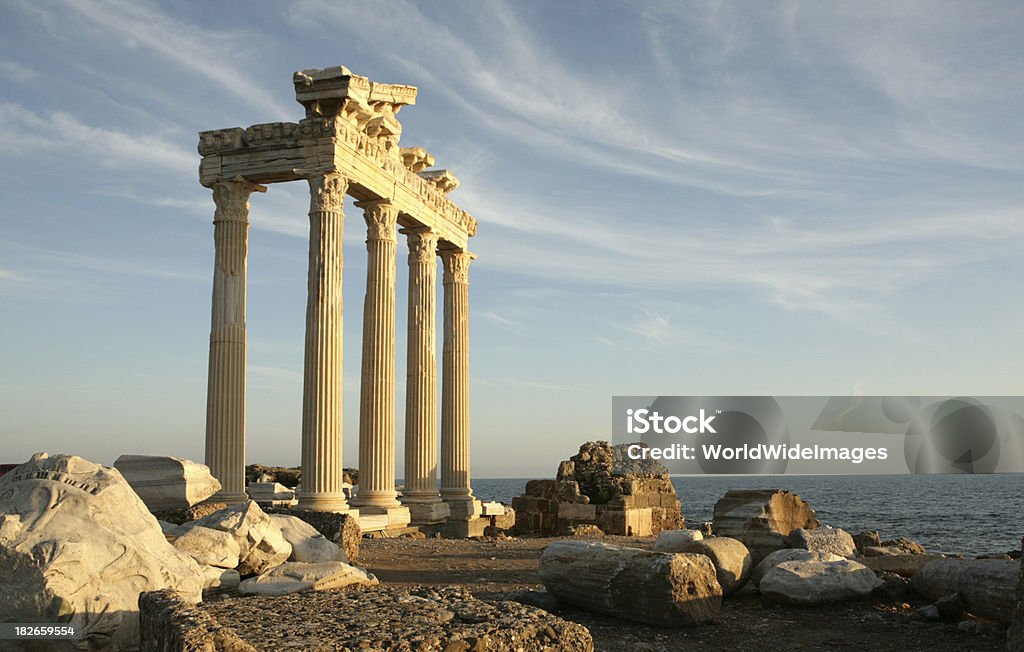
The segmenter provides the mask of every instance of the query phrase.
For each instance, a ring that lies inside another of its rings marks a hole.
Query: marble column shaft
[[[444,267],[443,287],[444,291],[443,377],[442,388],[441,496],[446,501],[454,502],[473,500],[470,481],[469,360],[468,285],[468,271],[473,254],[455,249],[442,249],[440,253]]]
[[[310,233],[304,374],[301,466],[302,470],[301,491],[298,495],[300,508],[322,511],[341,511],[348,508],[342,487],[343,462],[342,457],[343,435],[342,423],[343,357],[343,301],[342,286],[343,258],[344,200],[348,185],[347,179],[334,172],[309,178],[311,200],[309,216]]]
[[[440,501],[437,485],[437,409],[436,312],[437,234],[422,228],[407,230],[409,253],[408,262],[409,268],[407,365],[405,436],[405,487],[402,503],[435,503]]]
[[[219,182],[212,187],[216,208],[214,222],[215,256],[208,377],[205,459],[213,475],[220,481],[222,488],[215,498],[232,504],[246,500],[244,470],[245,461],[246,339],[246,269],[249,196],[254,191],[265,191],[264,187],[239,179]]]
[[[395,313],[397,208],[384,200],[361,203],[367,225],[367,283],[363,316],[363,335],[359,427],[359,489],[352,503],[362,508],[390,508],[399,506],[395,484]]]

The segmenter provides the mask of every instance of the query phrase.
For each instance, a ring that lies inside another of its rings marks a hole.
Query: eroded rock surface
[[[820,524],[809,504],[797,495],[787,491],[772,489],[759,490],[730,490],[715,505],[713,515],[713,530],[716,535],[731,537],[742,541],[749,549],[755,565],[772,551],[787,548],[786,537],[797,528],[816,529]]]

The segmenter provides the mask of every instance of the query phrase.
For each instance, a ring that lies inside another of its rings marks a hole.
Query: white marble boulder
[[[239,545],[239,564],[237,569],[242,576],[258,574],[285,562],[292,553],[292,546],[285,540],[281,531],[252,499],[243,503],[220,510],[193,522],[191,527],[200,526],[230,533]]]
[[[221,489],[221,484],[211,473],[207,466],[187,459],[165,456],[133,455],[122,455],[113,463],[143,501],[152,512],[179,509],[186,509],[212,496]]]
[[[316,563],[286,562],[259,575],[242,581],[238,588],[242,594],[283,595],[300,591],[334,589],[355,585],[378,585],[377,578],[363,569],[338,561]]]
[[[755,587],[759,587],[762,578],[771,570],[782,563],[790,561],[841,561],[843,557],[829,553],[818,552],[802,549],[782,549],[770,553],[759,563],[755,566],[751,573],[750,580]]]
[[[704,539],[703,534],[697,530],[691,530],[683,529],[681,530],[668,530],[664,531],[659,534],[655,543],[654,550],[658,552],[683,552],[682,547],[694,541],[699,541]]]
[[[240,563],[240,546],[232,534],[228,532],[200,526],[179,528],[180,533],[172,544],[179,550],[189,555],[200,564],[228,569],[235,569]]]
[[[280,529],[284,538],[292,546],[292,552],[288,561],[312,563],[336,561],[348,562],[344,551],[336,544],[326,538],[310,524],[295,516],[280,514],[269,514],[272,523]]]
[[[127,650],[139,646],[139,593],[171,587],[193,603],[199,602],[204,580],[195,561],[169,544],[154,516],[116,469],[100,465],[76,456],[39,453],[0,479],[0,619],[10,622],[68,623],[84,634],[83,650]]]
[[[835,561],[789,561],[778,564],[760,579],[759,591],[767,598],[775,601],[802,606],[812,606],[867,597],[883,583],[872,571],[860,563],[845,558]]]

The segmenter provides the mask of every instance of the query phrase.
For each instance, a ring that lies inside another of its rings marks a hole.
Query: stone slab
[[[450,516],[450,509],[447,503],[439,502],[433,503],[413,503],[407,504],[410,514],[410,523],[416,525],[436,524],[444,521]]]
[[[220,482],[210,474],[210,470],[206,465],[182,458],[165,456],[133,455],[122,455],[115,461],[114,465],[150,511],[185,509],[203,501],[217,493],[221,488]]]

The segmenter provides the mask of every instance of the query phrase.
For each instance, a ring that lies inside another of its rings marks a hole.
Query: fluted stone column
[[[220,481],[222,488],[211,500],[233,504],[246,500],[244,471],[245,449],[246,271],[249,196],[254,191],[264,192],[266,188],[240,179],[218,182],[212,188],[216,207],[214,221],[215,255],[208,378],[205,460],[213,475]]]
[[[400,507],[395,486],[395,310],[397,209],[385,200],[360,203],[367,226],[367,282],[363,316],[363,335],[359,427],[359,485],[353,503],[367,513]]]
[[[407,235],[409,251],[408,263],[409,267],[407,366],[405,437],[405,487],[401,501],[410,508],[413,523],[431,523],[443,520],[449,513],[447,505],[441,501],[437,485],[437,420],[436,305],[437,235],[425,227],[403,230]]]
[[[453,518],[474,517],[473,503],[480,505],[473,497],[470,481],[469,366],[468,281],[469,265],[474,256],[467,252],[454,249],[442,249],[440,253],[444,268],[443,288],[444,294],[443,377],[442,389],[441,496],[450,505]]]
[[[297,495],[300,508],[322,511],[344,511],[348,507],[342,488],[342,476],[343,300],[342,296],[344,200],[348,185],[347,179],[334,172],[310,178],[310,234],[304,375],[301,465],[302,469],[301,492]]]

